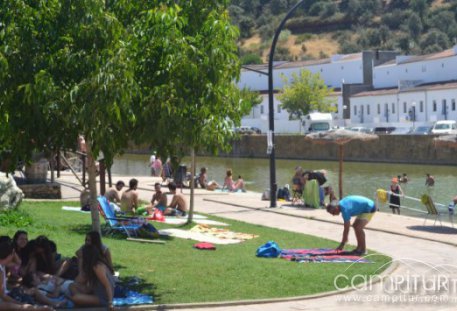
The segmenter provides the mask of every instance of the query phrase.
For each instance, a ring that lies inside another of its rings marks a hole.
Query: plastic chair
[[[137,217],[132,217],[116,216],[108,200],[104,196],[100,196],[97,198],[99,205],[99,211],[102,216],[105,220],[108,228],[111,231],[119,231],[126,234],[129,237],[138,236],[138,231],[143,225],[134,222],[139,220]]]
[[[427,194],[423,194],[421,198],[421,201],[425,206],[427,210],[427,214],[424,218],[424,226],[429,216],[434,216],[435,218],[434,225],[436,225],[436,221],[439,220],[441,227],[442,225],[441,217],[442,213],[438,211],[431,197]]]

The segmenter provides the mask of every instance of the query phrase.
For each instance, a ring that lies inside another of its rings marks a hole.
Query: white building
[[[274,88],[276,92],[283,88],[282,74],[289,79],[293,72],[298,72],[303,69],[307,69],[314,73],[319,73],[328,86],[334,88],[338,111],[335,115],[338,124],[348,126],[363,126],[372,127],[389,125],[408,127],[421,124],[430,124],[438,120],[452,119],[457,120],[456,104],[457,92],[457,45],[451,49],[423,56],[399,56],[393,52],[367,52],[345,55],[336,55],[328,59],[313,61],[286,63],[280,63],[275,66],[273,74]],[[238,87],[245,87],[261,93],[264,100],[259,106],[253,108],[252,113],[242,119],[243,125],[256,126],[264,132],[268,130],[268,79],[267,75],[243,69]],[[274,105],[275,133],[297,133],[301,131],[301,125],[299,121],[290,121],[288,113],[280,108],[280,102],[275,98]],[[249,67],[267,74],[268,69],[266,65]]]

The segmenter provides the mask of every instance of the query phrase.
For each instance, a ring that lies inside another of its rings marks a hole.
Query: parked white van
[[[441,121],[436,121],[431,130],[432,135],[433,134],[457,134],[457,121],[453,120],[439,120]]]
[[[312,113],[306,114],[302,123],[304,128],[304,132],[305,134],[315,132],[326,131],[330,130],[333,126],[333,118],[331,113],[310,112]]]

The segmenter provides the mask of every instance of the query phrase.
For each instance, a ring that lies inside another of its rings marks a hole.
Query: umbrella
[[[342,179],[343,169],[344,145],[354,140],[368,141],[378,139],[377,135],[354,131],[342,129],[333,130],[324,132],[318,132],[306,135],[304,139],[317,143],[331,143],[339,145],[339,178],[338,182],[339,190],[339,197],[341,200],[343,196]]]

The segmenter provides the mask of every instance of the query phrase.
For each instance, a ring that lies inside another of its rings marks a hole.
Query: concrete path
[[[422,226],[423,219],[381,213],[377,213],[366,231],[368,248],[391,256],[397,268],[384,280],[375,284],[370,288],[355,290],[339,295],[274,303],[245,304],[233,306],[210,306],[198,308],[180,306],[180,309],[201,310],[350,310],[361,307],[365,310],[396,309],[413,310],[455,310],[457,306],[457,231],[450,227],[433,226],[433,222],[429,222],[430,226]],[[313,235],[337,241],[341,240],[342,226],[340,217],[333,217],[322,210],[302,209],[288,207],[268,208],[269,202],[260,200],[260,193],[231,194],[210,192],[198,189],[195,196],[195,208],[197,212],[278,228],[285,230]],[[64,199],[78,200],[80,188],[72,177],[64,174],[58,181],[63,184],[62,191]],[[154,183],[157,179],[150,177],[139,177],[141,199],[149,201]],[[122,179],[128,184],[128,177],[114,177],[113,182]],[[355,244],[355,238],[351,231],[349,243]],[[189,195],[189,189],[184,189],[184,194]],[[307,283],[315,280],[302,280]],[[172,305],[163,309],[172,309]]]

